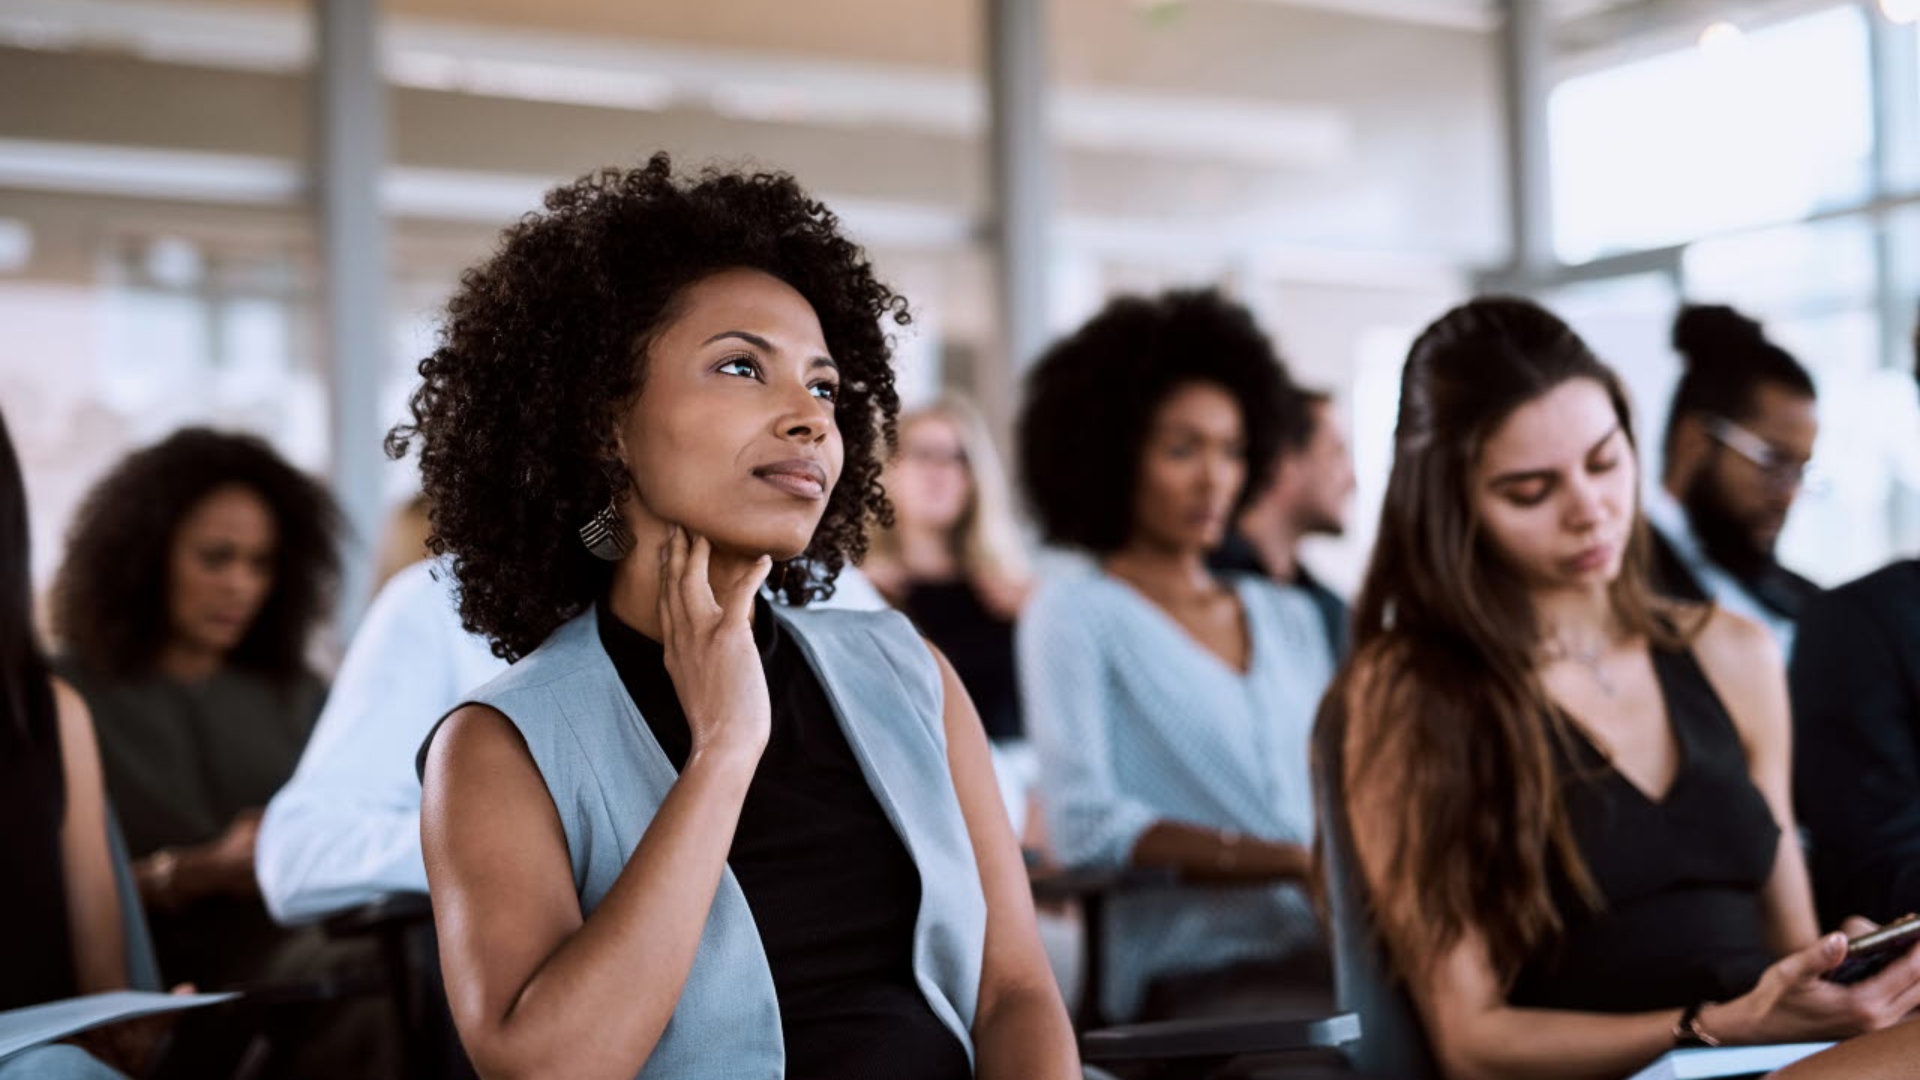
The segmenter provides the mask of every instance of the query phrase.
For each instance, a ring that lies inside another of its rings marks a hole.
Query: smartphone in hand
[[[1876,974],[1920,942],[1920,915],[1909,915],[1869,933],[1850,939],[1846,958],[1824,976],[1827,980],[1844,985],[1858,983]]]

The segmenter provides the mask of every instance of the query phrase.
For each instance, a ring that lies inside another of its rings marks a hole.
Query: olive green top
[[[157,675],[135,678],[111,678],[97,675],[68,657],[55,666],[83,695],[93,715],[107,791],[121,822],[131,857],[138,859],[163,847],[196,844],[217,838],[241,810],[262,808],[293,772],[326,694],[322,681],[306,672],[285,686],[245,669],[224,668],[203,680],[188,684]]]

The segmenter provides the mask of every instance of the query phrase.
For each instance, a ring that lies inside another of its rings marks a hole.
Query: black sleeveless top
[[[770,738],[748,788],[727,861],[747,900],[767,958],[779,1006],[789,1080],[891,1080],[907,1068],[922,1080],[961,1080],[973,1074],[965,1048],[934,1012],[915,979],[911,949],[921,898],[919,870],[873,794],[817,677],[794,639],[782,631],[763,597],[755,601],[754,634],[768,681],[772,721]],[[691,750],[691,732],[664,663],[662,646],[622,623],[602,604],[597,613],[598,634],[630,696],[675,769],[683,769]]]
[[[1768,805],[1750,778],[1744,745],[1732,719],[1692,653],[1655,649],[1651,657],[1682,759],[1667,794],[1656,803],[1617,770],[1578,729],[1559,763],[1562,787],[1579,850],[1605,903],[1598,912],[1589,908],[1564,878],[1555,880],[1555,898],[1568,926],[1560,940],[1528,959],[1509,995],[1510,1005],[1604,1012],[1647,1011],[1729,999],[1748,991],[1775,958],[1767,946],[1761,896],[1776,859],[1780,831]]]
[[[1021,738],[1024,732],[1015,667],[1014,623],[989,610],[970,581],[958,580],[947,582],[910,582],[899,607],[947,657],[974,704],[989,738],[997,741]]]
[[[61,842],[65,811],[65,789],[61,748],[56,725],[50,725],[31,740],[11,730],[0,734],[0,838],[0,914],[0,934],[5,934],[4,962],[0,964],[0,1011],[72,996],[76,991]],[[11,723],[11,718],[0,716],[0,723]]]

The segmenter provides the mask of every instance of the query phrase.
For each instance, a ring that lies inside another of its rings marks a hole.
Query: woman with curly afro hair
[[[863,551],[865,522],[889,516],[877,479],[898,408],[883,321],[907,322],[906,303],[882,284],[833,216],[785,174],[712,171],[681,177],[660,154],[639,169],[600,171],[555,190],[464,278],[392,451],[418,444],[436,551],[452,560],[465,624],[516,663],[439,723],[421,751],[423,844],[451,1006],[465,1046],[482,1075],[647,1078],[892,1077],[910,1060],[917,1077],[1077,1077],[1072,1037],[1037,936],[1022,864],[998,797],[981,723],[949,664],[897,614],[807,610]],[[784,607],[760,594],[770,577]]]
[[[327,612],[336,577],[338,511],[326,491],[253,436],[190,427],[125,458],[93,487],[74,519],[54,589],[53,624],[64,651],[57,668],[85,697],[95,718],[107,791],[119,815],[165,976],[215,987],[254,976],[281,935],[262,906],[255,881],[253,841],[262,807],[293,771],[326,691],[304,660],[310,636]]]
[[[1249,496],[1263,485],[1279,452],[1286,377],[1272,346],[1246,309],[1207,289],[1118,299],[1043,355],[1031,372],[1017,437],[1027,495],[1048,541],[1085,550],[1097,561],[1097,571],[1044,584],[1023,613],[1018,630],[1019,673],[1029,729],[1040,758],[1044,809],[1058,856],[1067,864],[1163,867],[1205,891],[1161,890],[1116,898],[1110,906],[1103,985],[1091,989],[1109,1018],[1154,1018],[1318,1010],[1329,1003],[1327,961],[1305,889],[1313,824],[1307,741],[1318,699],[1333,670],[1315,609],[1305,596],[1246,573],[1215,577],[1206,561]]]

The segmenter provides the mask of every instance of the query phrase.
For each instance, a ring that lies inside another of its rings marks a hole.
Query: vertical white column
[[[997,363],[989,363],[978,382],[984,409],[995,430],[1006,431],[1017,401],[1019,376],[1048,342],[1054,187],[1050,140],[1046,15],[1044,0],[987,0],[987,50],[990,109],[989,153],[991,173],[989,223],[1002,349]]]
[[[316,0],[315,115],[314,191],[322,244],[322,354],[328,366],[331,414],[331,480],[352,534],[343,548],[343,572],[336,620],[344,642],[365,605],[373,569],[371,562],[380,531],[382,446],[378,396],[388,350],[386,295],[388,284],[387,234],[379,197],[379,179],[387,158],[386,87],[381,73],[376,0]]]
[[[1506,0],[1500,44],[1509,204],[1509,234],[1511,249],[1510,276],[1523,282],[1547,274],[1558,265],[1552,242],[1551,180],[1547,102],[1550,85],[1551,38],[1549,17],[1542,0]]]
[[[1920,40],[1911,24],[1897,24],[1882,16],[1874,4],[1866,4],[1864,13],[1869,22],[1874,114],[1872,197],[1876,202],[1911,191],[1920,181]],[[1912,293],[1920,278],[1913,238],[1904,242],[1892,233],[1893,215],[1881,210],[1874,218],[1882,364],[1910,370],[1913,360],[1912,334],[1917,296]]]

